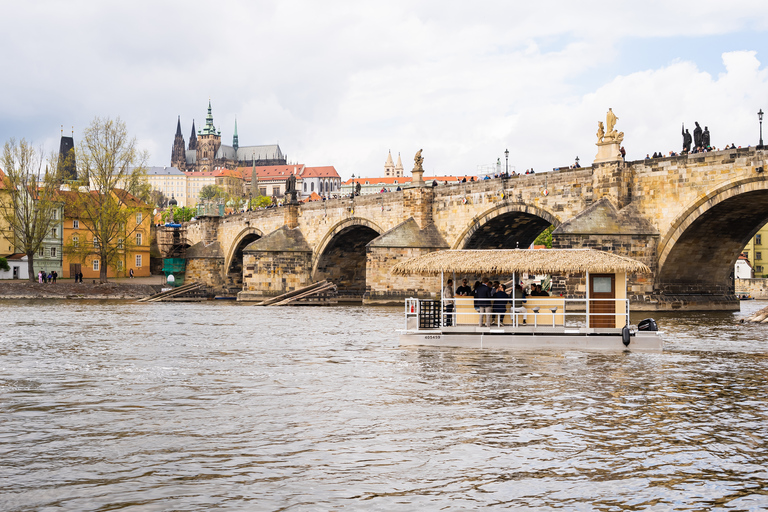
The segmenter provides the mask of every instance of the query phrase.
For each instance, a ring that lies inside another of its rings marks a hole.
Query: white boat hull
[[[542,333],[520,332],[516,333],[487,331],[470,333],[464,332],[446,332],[438,330],[432,331],[419,330],[414,332],[404,332],[400,337],[400,346],[433,346],[502,349],[574,349],[612,351],[663,351],[663,342],[656,331],[641,331],[631,334],[628,346],[624,346],[621,333],[586,333],[576,332],[572,333],[558,332]]]

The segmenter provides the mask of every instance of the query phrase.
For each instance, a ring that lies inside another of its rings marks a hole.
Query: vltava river
[[[396,330],[402,326],[401,308],[263,308],[231,303],[140,304],[57,301],[3,301],[0,310],[0,511],[330,510],[465,510],[482,508],[524,510],[755,510],[768,508],[768,412],[768,325],[738,325],[739,313],[654,314],[665,334],[664,353],[513,352],[398,347]],[[755,301],[742,304],[744,314],[767,304]]]

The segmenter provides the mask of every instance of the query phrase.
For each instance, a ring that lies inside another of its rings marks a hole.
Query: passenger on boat
[[[446,314],[445,319],[445,326],[452,326],[453,315],[454,309],[454,300],[453,283],[452,279],[448,279],[443,291],[443,296],[445,300],[443,309]]]
[[[456,291],[456,295],[459,296],[471,296],[472,294],[472,289],[468,285],[468,281],[465,277],[462,282],[462,286],[459,286]]]
[[[491,301],[486,299],[492,298],[491,287],[490,289],[488,277],[481,280],[481,285],[476,289],[475,304],[476,309],[479,311],[479,326],[482,327],[487,323],[489,328],[491,325],[491,316],[492,312]]]
[[[523,320],[523,324],[527,324],[527,309],[521,304],[526,302],[526,293],[524,289],[520,283],[515,286],[515,300],[512,308],[513,312],[518,314],[522,314]],[[518,307],[514,307],[518,304],[521,305]],[[518,299],[519,296],[522,299]]]
[[[505,290],[506,290],[505,284],[499,284],[496,289],[496,291],[493,296],[494,299],[492,308],[494,315],[494,320],[497,325],[503,325],[504,321],[504,316],[506,312],[507,305],[509,301],[509,297]]]

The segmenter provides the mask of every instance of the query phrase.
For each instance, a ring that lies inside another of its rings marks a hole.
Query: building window
[[[136,223],[137,225],[141,224],[142,220],[142,213],[140,212],[136,214]]]
[[[760,252],[756,252],[755,255],[755,260],[762,260],[762,253]]]
[[[135,265],[137,268],[141,268],[142,266],[142,256],[141,254],[137,254],[135,257]]]
[[[99,261],[98,259],[94,259],[92,263],[92,269],[95,271],[99,271]]]
[[[306,181],[303,185],[303,191],[306,192],[307,190],[307,185]]]
[[[74,221],[73,219],[73,229],[79,229],[79,220],[75,219]]]
[[[123,261],[121,260],[120,259],[117,263],[117,270],[119,271],[123,271]]]
[[[758,245],[762,245],[761,238],[761,234],[756,234],[755,239],[755,244]]]
[[[75,247],[79,247],[79,237],[76,235],[75,234],[72,238],[72,245]]]
[[[119,238],[118,241],[118,246],[117,244],[118,249],[122,250],[124,247],[124,240],[121,238]]]
[[[52,215],[52,220],[58,220],[58,212],[57,210],[53,210]]]
[[[313,182],[312,184],[311,182],[311,186],[310,188],[313,193],[315,187]]]
[[[39,251],[39,255],[40,257],[44,257],[44,248],[42,247],[40,247]]]
[[[51,258],[55,258],[56,256],[56,249],[55,247],[51,247],[50,250],[50,256]]]
[[[136,245],[141,246],[142,244],[142,233],[136,233]]]
[[[764,272],[763,271],[763,267],[758,265],[759,266],[755,266],[755,272],[760,273]]]
[[[57,238],[57,228],[52,228],[51,231],[51,235],[53,238]]]
[[[93,240],[93,247],[95,248],[99,248],[99,242],[97,237],[94,237]]]

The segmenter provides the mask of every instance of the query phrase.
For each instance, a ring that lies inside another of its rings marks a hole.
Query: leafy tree
[[[183,222],[189,222],[196,214],[196,209],[189,207],[185,207],[171,206],[164,212],[161,217],[163,222],[167,222],[170,217],[170,212],[173,211],[174,222],[180,223]]]
[[[226,197],[226,193],[219,187],[215,185],[205,185],[200,191],[198,197],[202,200],[206,200],[217,199]]]
[[[10,271],[10,267],[8,263],[6,258],[0,257],[0,270],[6,271]]]
[[[169,200],[162,191],[158,190],[152,190],[150,193],[150,198],[147,204],[151,204],[157,207],[163,207],[167,206]]]
[[[227,196],[226,205],[232,208],[237,212],[242,210],[248,202],[248,200],[241,196],[231,194]]]
[[[266,207],[272,204],[272,199],[273,198],[261,195],[259,195],[250,200],[249,208],[253,209],[261,207]]]
[[[552,233],[554,229],[554,225],[551,225],[541,233],[534,241],[534,245],[544,245],[548,248],[552,248]]]
[[[5,196],[5,201],[0,200],[4,207],[0,208],[0,215],[8,226],[10,238],[18,250],[26,254],[28,259],[29,282],[34,282],[34,256],[39,250],[55,222],[60,206],[56,196],[57,188],[55,172],[42,172],[43,159],[40,151],[31,146],[24,138],[19,141],[12,139],[4,144],[0,165],[5,171],[5,177],[0,184],[0,188]],[[52,168],[56,169],[56,162],[54,158]]]
[[[125,123],[119,119],[100,118],[96,117],[84,131],[77,153],[78,176],[88,177],[92,192],[70,194],[68,207],[78,214],[81,227],[91,235],[90,243],[76,243],[68,240],[64,250],[83,261],[90,254],[99,258],[100,283],[107,282],[108,265],[115,269],[122,253],[131,249],[136,232],[143,231],[151,212],[148,206],[125,189],[134,189],[146,172],[145,163],[147,159],[147,153],[139,151],[135,138],[130,138]],[[151,234],[147,231],[144,235],[148,241]],[[142,222],[138,222],[140,214]]]

